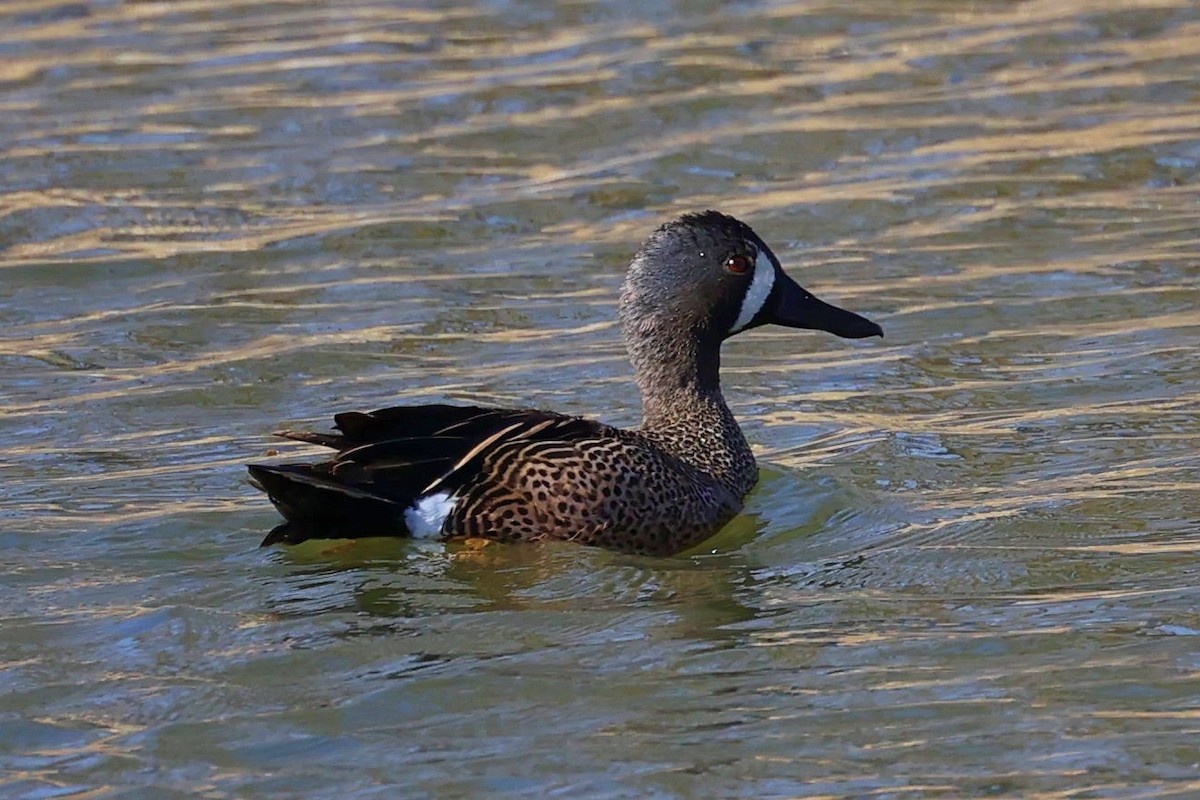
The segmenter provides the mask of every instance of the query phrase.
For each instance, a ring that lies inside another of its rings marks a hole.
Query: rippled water
[[[0,596],[0,792],[13,798],[592,796],[596,797],[1200,797],[1200,343],[1200,190],[1200,9],[1187,1],[628,4],[19,1],[0,6],[0,511],[5,567]],[[324,425],[335,410],[443,400],[551,407],[633,425],[639,409],[612,317],[624,262],[647,232],[675,213],[709,206],[747,218],[809,289],[882,322],[888,338],[864,343],[780,330],[743,336],[726,347],[726,390],[766,468],[745,513],[702,554],[654,560],[563,546],[468,549],[381,541],[258,551],[275,515],[241,468],[276,445],[264,435],[279,424]]]

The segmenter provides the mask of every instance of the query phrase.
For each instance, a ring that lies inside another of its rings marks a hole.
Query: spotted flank
[[[713,211],[683,216],[655,230],[632,260],[621,296],[618,316],[642,396],[643,422],[638,429],[623,429],[555,412],[433,404],[337,414],[334,432],[279,431],[281,437],[334,449],[333,458],[315,463],[256,464],[249,467],[253,482],[266,492],[285,520],[267,535],[262,544],[293,544],[314,538],[350,538],[385,535],[428,539],[479,538],[508,542],[560,539],[628,552],[665,555],[697,545],[714,534],[738,512],[758,477],[755,459],[721,393],[717,368],[721,343],[731,335],[766,324],[822,329],[850,339],[881,335],[881,328],[864,318],[816,299],[786,275],[765,243],[745,223]]]

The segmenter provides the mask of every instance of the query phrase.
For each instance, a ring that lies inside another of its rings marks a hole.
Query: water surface
[[[1200,11],[1191,2],[619,3],[69,3],[26,0],[0,7],[0,489],[5,575],[0,593],[0,789],[10,798],[643,797],[1185,797],[1200,794],[1200,382],[1197,166],[1200,160]],[[765,468],[744,515],[700,553],[658,560],[564,546],[463,548],[380,541],[259,551],[255,545],[277,516],[244,479],[243,463],[264,456],[278,425],[326,426],[335,411],[427,400],[548,407],[636,425],[638,404],[613,319],[623,265],[645,234],[673,214],[710,206],[749,220],[808,289],[882,322],[887,339],[860,343],[796,331],[754,332],[725,347],[726,391]]]

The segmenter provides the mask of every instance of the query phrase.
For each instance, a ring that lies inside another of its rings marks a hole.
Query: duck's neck
[[[719,375],[720,358],[718,342],[706,344],[700,337],[677,334],[673,336],[644,336],[630,339],[628,348],[642,396],[643,420],[641,430],[670,452],[717,478],[739,496],[746,494],[757,480],[757,469],[752,453],[720,390]]]
[[[719,379],[720,356],[718,343],[708,345],[687,333],[649,332],[643,331],[640,337],[628,339],[627,348],[643,398],[644,426],[648,427],[661,420],[669,420],[679,413],[681,404],[688,405],[699,398],[712,398],[724,408]]]

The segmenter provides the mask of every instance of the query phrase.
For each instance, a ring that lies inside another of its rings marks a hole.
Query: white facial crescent
[[[776,269],[770,257],[764,252],[759,252],[756,258],[753,276],[743,299],[739,315],[730,329],[731,334],[741,330],[752,321],[761,310],[771,293],[775,281]]]

